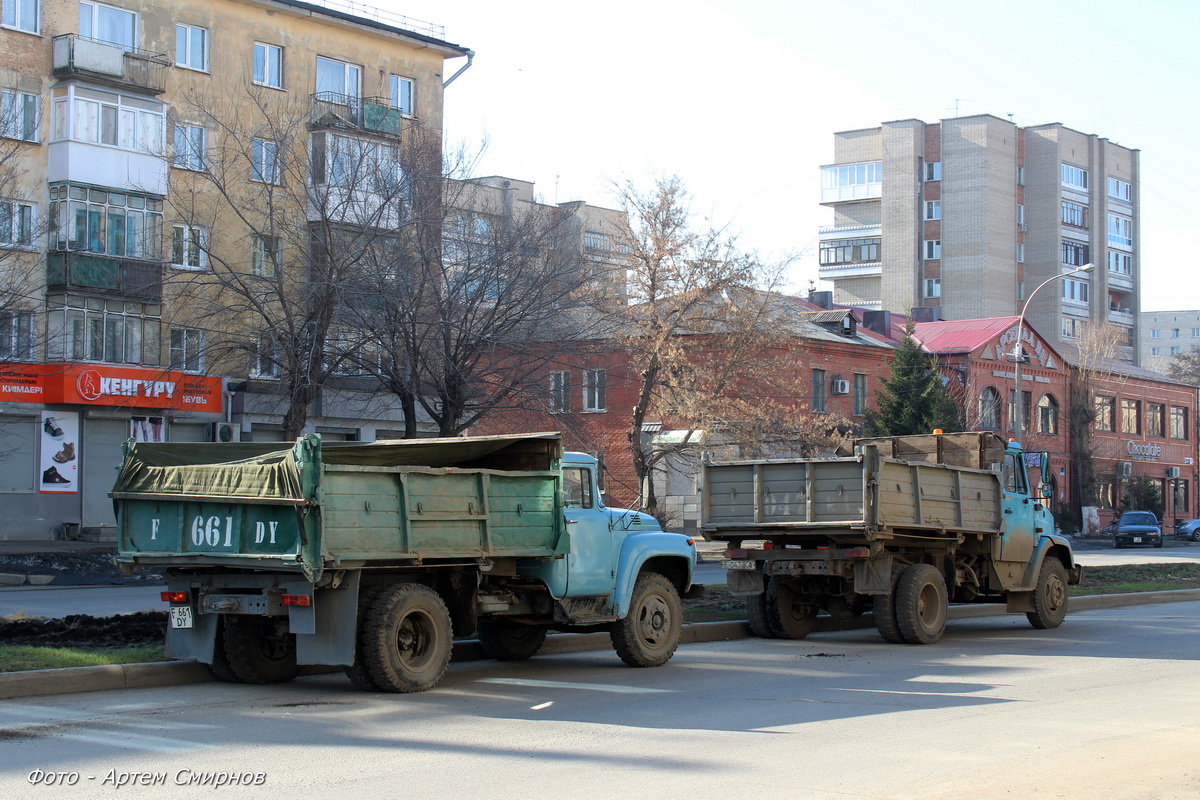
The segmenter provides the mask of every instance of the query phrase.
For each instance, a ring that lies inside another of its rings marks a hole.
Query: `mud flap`
[[[213,662],[216,637],[220,616],[216,614],[193,614],[193,628],[167,628],[165,653],[168,658],[197,661],[208,664]]]
[[[764,582],[762,574],[758,571],[740,570],[728,570],[726,574],[728,591],[734,596],[761,595],[764,590]]]
[[[885,551],[881,556],[862,561],[856,561],[853,566],[854,588],[855,593],[866,595],[888,595],[892,590],[891,578],[893,557],[891,553]]]
[[[315,630],[311,633],[296,632],[297,663],[342,666],[353,665],[358,627],[358,598],[361,573],[357,570],[349,570],[338,589],[318,589],[313,592],[312,621]],[[300,618],[291,620],[303,624],[308,621]]]
[[[1009,592],[1005,594],[1006,600],[1006,611],[1010,613],[1028,613],[1035,611],[1033,602],[1034,592]]]

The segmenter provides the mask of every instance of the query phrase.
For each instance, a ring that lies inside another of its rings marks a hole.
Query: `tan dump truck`
[[[943,635],[949,603],[1005,603],[1009,612],[1025,613],[1034,628],[1056,628],[1067,614],[1067,585],[1080,583],[1081,573],[1068,541],[1054,533],[1054,520],[1045,504],[1051,488],[1047,453],[1025,453],[1020,445],[986,432],[858,439],[837,458],[745,461],[704,465],[702,529],[706,538],[730,543],[723,562],[731,592],[745,597],[751,628],[761,637],[803,638],[811,632],[821,609],[843,622],[871,609],[880,636],[891,643],[934,643]]]

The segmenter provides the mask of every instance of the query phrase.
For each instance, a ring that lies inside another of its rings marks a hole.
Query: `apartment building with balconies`
[[[396,197],[404,147],[422,148],[439,157],[444,87],[469,50],[446,41],[442,28],[358,4],[288,0],[0,0],[0,278],[6,287],[0,300],[0,494],[8,510],[0,538],[47,538],[114,524],[108,493],[124,440],[173,441],[281,437],[278,373],[267,343],[274,329],[240,352],[210,346],[252,317],[258,284],[303,283],[334,230],[395,225],[402,202],[389,205],[380,198]],[[372,438],[397,415],[385,402],[332,388],[314,402],[310,427],[330,438]],[[217,265],[244,288],[236,305],[223,293]],[[277,224],[288,215],[300,222],[287,229]]]
[[[1057,331],[1063,340],[1072,340],[1086,323],[1111,323],[1120,329],[1126,359],[1134,360],[1139,296],[1139,153],[1095,135],[1078,132],[1057,123],[1024,128],[988,114],[926,122],[914,119],[882,123],[881,127],[835,133],[834,163],[821,167],[821,204],[831,209],[834,220],[820,230],[820,278],[832,283],[835,303],[909,313],[922,320],[983,318],[1019,314],[1027,298],[1042,282],[1092,262],[1094,270],[1065,278],[1030,299],[1026,316],[1042,330]]]

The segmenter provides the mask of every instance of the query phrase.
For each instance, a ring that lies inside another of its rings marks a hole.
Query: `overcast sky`
[[[831,217],[818,203],[818,166],[832,161],[834,131],[878,126],[884,120],[917,118],[930,123],[951,116],[989,113],[1023,126],[1057,122],[1141,151],[1141,261],[1144,310],[1200,309],[1200,162],[1194,144],[1200,136],[1200,4],[1190,0],[1019,0],[985,3],[938,0],[856,0],[852,3],[760,0],[611,0],[583,4],[567,0],[373,0],[372,5],[445,26],[445,39],[476,51],[475,64],[446,91],[446,133],[450,143],[489,144],[477,173],[531,180],[545,202],[581,201],[611,207],[611,181],[678,173],[694,196],[694,211],[738,231],[743,246],[773,257],[800,252],[789,287],[801,291],[817,274],[817,229]],[[449,61],[447,75],[464,62]]]

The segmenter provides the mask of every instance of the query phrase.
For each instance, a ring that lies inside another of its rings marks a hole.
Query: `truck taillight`
[[[184,591],[164,591],[160,593],[162,601],[172,603],[183,603],[188,602],[189,599],[188,592]]]
[[[285,594],[281,596],[281,605],[285,606],[306,607],[311,606],[311,596],[306,594]]]
[[[725,551],[724,557],[730,559],[744,559],[748,557],[748,552],[743,549],[730,549]]]
[[[866,558],[870,556],[870,550],[867,548],[855,548],[846,550],[844,554],[845,558]]]

